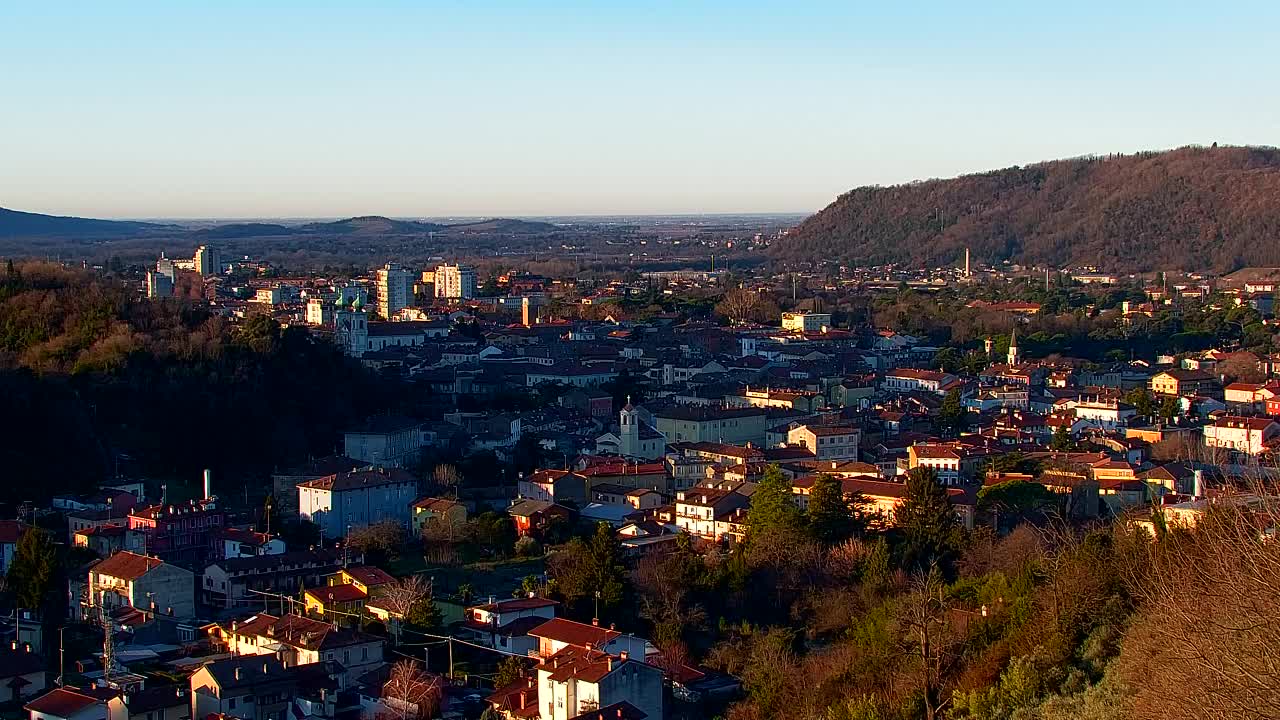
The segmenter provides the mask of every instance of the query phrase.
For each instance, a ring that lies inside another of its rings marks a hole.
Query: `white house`
[[[1225,416],[1204,427],[1203,431],[1206,447],[1230,450],[1254,456],[1262,454],[1266,443],[1280,434],[1280,424],[1271,418],[1253,417]]]
[[[86,604],[93,607],[102,607],[108,610],[126,606],[142,611],[178,618],[191,618],[195,616],[195,579],[191,571],[162,561],[158,558],[122,551],[89,567]]]
[[[220,628],[222,638],[231,652],[238,656],[259,655],[272,656],[288,667],[325,662],[339,662],[345,670],[344,680],[352,681],[383,663],[385,641],[380,637],[349,629],[336,629],[329,623],[298,615],[275,616],[261,613],[241,622],[234,622]]]
[[[900,368],[887,372],[881,385],[885,391],[896,393],[921,392],[940,394],[944,394],[959,384],[959,379],[955,376],[945,373],[936,371],[907,368]]]
[[[537,637],[529,636],[529,632],[555,617],[556,601],[535,597],[492,600],[486,604],[466,608],[462,630],[475,641],[492,648],[525,655],[536,654],[540,642]]]
[[[417,481],[414,476],[399,468],[378,468],[370,467],[298,483],[299,517],[318,524],[324,537],[330,539],[342,537],[349,527],[360,527],[384,521],[395,521],[407,529],[411,522],[411,505],[417,497]]]
[[[107,720],[108,715],[107,702],[109,694],[90,689],[82,690],[67,688],[57,688],[52,691],[32,701],[25,706],[31,720]]]
[[[568,647],[545,659],[537,666],[538,684],[538,710],[542,720],[569,720],[580,717],[637,718],[627,710],[627,705],[642,713],[644,718],[664,718],[663,670],[632,657],[625,651],[617,655],[577,645]]]
[[[787,445],[803,447],[813,452],[818,460],[858,459],[860,431],[856,426],[844,424],[816,425],[802,425],[788,430]]]
[[[1084,423],[1084,427],[1099,428],[1105,430],[1111,430],[1126,427],[1130,419],[1137,416],[1136,407],[1112,398],[1098,397],[1094,398],[1081,398],[1064,403],[1067,409],[1074,409],[1076,418]]]

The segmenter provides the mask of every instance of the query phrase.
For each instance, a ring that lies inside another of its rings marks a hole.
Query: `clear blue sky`
[[[852,186],[945,176],[1063,156],[1173,147],[1191,143],[1280,144],[1279,2],[811,2],[560,2],[556,0],[419,2],[76,2],[0,0],[0,207],[108,217],[248,217],[289,216],[812,211]]]

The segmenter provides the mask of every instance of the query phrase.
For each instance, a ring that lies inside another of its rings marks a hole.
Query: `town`
[[[0,658],[0,702],[32,720],[336,720],[350,718],[663,719],[719,716],[745,697],[765,718],[784,711],[769,663],[796,664],[797,647],[836,642],[839,604],[869,608],[867,597],[940,599],[919,609],[956,634],[992,617],[1011,624],[1028,589],[976,587],[975,554],[1035,538],[1045,558],[1085,552],[1064,535],[1122,531],[1149,543],[1203,523],[1215,508],[1234,507],[1270,537],[1280,433],[1280,366],[1272,307],[1280,270],[1250,267],[1227,275],[1156,273],[1141,275],[971,263],[933,269],[818,267],[773,271],[759,265],[544,275],[471,257],[415,268],[392,261],[364,272],[296,272],[201,245],[190,259],[163,256],[145,267],[63,269],[9,263],[5,298],[53,286],[48,277],[119,283],[127,303],[203,312],[250,342],[295,340],[334,354],[365,382],[395,388],[399,401],[356,417],[337,417],[329,453],[256,475],[215,468],[183,477],[140,471],[147,458],[115,456],[113,471],[82,492],[27,490],[0,525],[0,560],[8,612]],[[924,668],[909,695],[932,715],[942,691],[924,620],[906,655]],[[978,718],[979,698],[960,689],[952,701]],[[1090,632],[1105,614],[1100,608],[1077,621]],[[770,626],[804,628],[783,641]],[[862,698],[834,704],[848,718]]]

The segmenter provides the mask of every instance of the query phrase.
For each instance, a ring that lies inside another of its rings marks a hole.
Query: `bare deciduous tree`
[[[394,664],[391,669],[389,678],[383,687],[383,695],[384,703],[397,720],[423,720],[433,717],[439,707],[442,695],[442,685],[438,676],[430,674],[419,668],[415,661],[405,659]]]
[[[1120,665],[1124,675],[1136,692],[1134,717],[1173,720],[1208,718],[1258,719],[1280,717],[1280,597],[1280,545],[1269,536],[1280,521],[1280,506],[1273,490],[1259,480],[1250,491],[1218,497],[1191,530],[1172,528],[1148,548],[1150,562],[1142,566],[1131,584],[1144,605],[1124,642]]]

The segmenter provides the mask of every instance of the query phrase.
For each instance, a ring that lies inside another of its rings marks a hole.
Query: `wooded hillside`
[[[888,187],[861,187],[844,194],[771,248],[774,257],[787,262],[817,262],[830,260],[863,265],[891,263],[938,265],[963,262],[964,248],[969,247],[974,261],[1044,263],[1060,266],[1097,265],[1111,271],[1186,270],[1228,271],[1247,265],[1280,266],[1280,149],[1255,147],[1187,148],[1164,152],[1062,160],[959,177]]]

